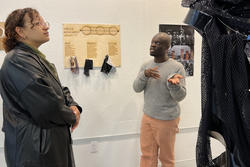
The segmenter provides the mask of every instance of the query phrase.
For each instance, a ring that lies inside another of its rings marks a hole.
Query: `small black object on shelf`
[[[115,71],[115,67],[114,67],[109,59],[109,57],[107,54],[105,57],[101,68],[101,72],[103,72],[107,74],[111,72],[111,71]]]
[[[93,60],[89,59],[85,59],[84,71],[84,75],[89,76],[89,70],[93,69]]]

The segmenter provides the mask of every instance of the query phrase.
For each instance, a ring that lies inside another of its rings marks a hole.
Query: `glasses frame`
[[[45,27],[45,26],[49,28],[50,28],[50,25],[48,21],[41,21],[33,23],[34,27]]]

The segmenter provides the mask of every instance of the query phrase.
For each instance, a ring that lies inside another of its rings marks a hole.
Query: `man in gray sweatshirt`
[[[176,134],[178,131],[178,126],[180,118],[180,107],[178,102],[184,99],[186,95],[185,80],[185,71],[182,64],[168,57],[168,51],[171,41],[170,36],[161,32],[154,36],[151,42],[150,51],[150,55],[155,58],[143,64],[136,79],[133,84],[134,92],[140,92],[144,91],[144,106],[143,111],[144,113],[141,124],[141,133],[140,137],[141,151],[142,153],[140,163],[140,167],[157,167],[158,158],[159,158],[163,167],[174,167],[174,147]]]

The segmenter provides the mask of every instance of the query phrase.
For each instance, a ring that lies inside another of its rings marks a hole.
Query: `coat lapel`
[[[39,58],[40,62],[44,65],[47,70],[53,77],[58,83],[61,87],[61,84],[59,80],[58,76],[55,75],[53,71],[51,71],[50,67],[46,64],[48,63],[43,62],[45,61],[43,60],[37,55]],[[53,65],[54,67],[54,64]],[[56,73],[57,73],[57,72],[56,71]]]
[[[60,81],[59,82],[59,77],[57,76],[55,76],[54,72],[53,72],[46,62],[43,60],[42,59],[38,54],[29,47],[26,45],[22,43],[19,43],[18,47],[19,46],[22,50],[32,53],[30,54],[33,58],[38,59],[38,60],[46,69],[52,76],[60,86],[61,87],[62,87]],[[52,65],[55,67],[53,63]],[[56,72],[55,72],[56,74],[58,73]],[[56,71],[56,68],[55,69]]]

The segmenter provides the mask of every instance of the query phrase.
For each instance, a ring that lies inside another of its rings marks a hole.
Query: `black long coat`
[[[75,123],[76,118],[69,106],[76,105],[81,112],[81,107],[73,100],[67,87],[62,87],[60,81],[43,59],[36,54],[33,50],[23,43],[19,43],[14,49],[7,54],[1,68],[0,77],[0,91],[3,101],[3,127],[2,129],[5,134],[5,141],[4,145],[5,149],[5,158],[8,167],[75,167],[72,149],[72,141],[69,129],[69,127]]]

